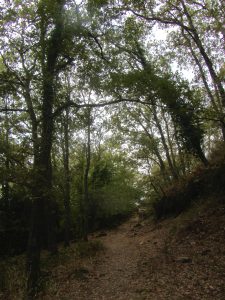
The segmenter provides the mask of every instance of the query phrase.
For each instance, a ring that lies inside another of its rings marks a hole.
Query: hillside
[[[66,262],[53,268],[49,277],[50,283],[46,291],[41,294],[38,299],[133,299],[224,299],[225,286],[224,281],[225,255],[225,242],[224,238],[225,230],[225,210],[223,204],[215,208],[209,200],[207,205],[199,207],[196,213],[191,210],[174,219],[169,219],[157,223],[146,221],[139,222],[138,218],[134,217],[114,230],[92,236],[91,239],[101,241],[105,249],[93,258],[83,258],[78,262],[72,256]]]

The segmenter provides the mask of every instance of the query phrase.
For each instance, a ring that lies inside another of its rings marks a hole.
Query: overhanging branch
[[[68,101],[57,108],[53,114],[53,118],[54,118],[60,115],[60,113],[69,107],[74,107],[78,109],[84,108],[88,108],[103,107],[110,105],[113,105],[125,102],[136,103],[145,105],[149,105],[151,103],[137,99],[129,99],[119,96],[119,99],[105,102],[95,103],[89,103],[79,104],[72,101]]]
[[[26,109],[12,108],[0,108],[0,112],[28,112],[28,110]]]
[[[193,31],[192,28],[189,27],[180,22],[179,20],[175,19],[164,19],[156,16],[152,16],[152,17],[142,15],[131,9],[127,9],[131,12],[136,16],[143,19],[147,21],[154,21],[159,22],[163,24],[166,24],[179,26],[186,30],[186,31],[191,32]]]

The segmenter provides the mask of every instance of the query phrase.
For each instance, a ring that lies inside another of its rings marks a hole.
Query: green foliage
[[[102,159],[102,160],[93,165],[93,168],[91,180],[94,184],[90,186],[90,217],[93,223],[93,226],[110,226],[110,223],[116,222],[118,217],[128,215],[134,210],[134,204],[137,200],[139,196],[139,192],[137,188],[135,188],[135,176],[127,161],[120,156],[114,156],[106,153]]]
[[[143,24],[140,24],[135,17],[131,16],[126,19],[124,26],[124,39],[127,44],[127,45],[137,47],[137,42],[141,37],[143,33],[143,28],[144,30]]]
[[[197,113],[198,109],[197,103],[194,103],[194,93],[189,88],[185,82],[182,82],[179,86],[174,82],[170,80],[166,80],[163,84],[163,86],[159,86],[159,93],[163,102],[167,105],[169,112],[170,112],[175,123],[178,127],[179,135],[184,141],[186,148],[191,152],[197,156],[199,156],[199,152],[201,148],[201,144],[203,139],[203,130],[200,125]]]
[[[109,1],[107,0],[88,0],[88,5],[90,9],[94,7],[99,8],[103,7],[107,5]]]
[[[93,189],[100,188],[108,184],[109,184],[112,179],[113,175],[113,162],[108,160],[109,161],[105,161],[97,160],[94,164],[94,165],[91,171],[92,171],[91,176],[91,185]]]
[[[199,106],[198,96],[189,87],[187,83],[179,78],[173,79],[171,74],[161,74],[152,66],[148,63],[143,70],[139,70],[131,71],[126,74],[112,74],[112,84],[118,84],[119,81],[121,85],[124,89],[128,89],[130,95],[137,98],[144,97],[146,104],[148,101],[150,106],[164,105],[166,109],[171,116],[173,121],[176,126],[178,135],[188,151],[201,158],[202,154],[201,147],[204,132],[198,118]]]
[[[8,143],[4,142],[3,135],[0,138],[0,183],[1,187],[0,194],[0,243],[1,241],[0,255],[13,255],[23,253],[27,246],[28,230],[30,214],[29,211],[31,202],[29,198],[30,194],[29,186],[31,173],[26,162],[28,158],[27,151],[28,151],[27,147],[14,143],[12,139]]]

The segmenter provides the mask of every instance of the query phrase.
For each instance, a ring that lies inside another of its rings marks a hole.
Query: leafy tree
[[[87,239],[88,232],[100,226],[107,225],[118,217],[129,214],[141,196],[162,195],[168,184],[189,172],[198,158],[207,166],[207,160],[203,151],[204,139],[209,151],[211,141],[218,138],[218,131],[213,132],[208,123],[221,127],[224,137],[224,104],[223,66],[220,57],[224,46],[220,40],[223,34],[222,1],[206,1],[202,3],[194,1],[117,1],[95,0],[83,1],[79,4],[73,1],[58,0],[50,1],[3,1],[1,24],[0,91],[1,103],[0,107],[2,131],[0,135],[1,205],[7,211],[11,199],[20,220],[24,218],[17,205],[25,208],[32,204],[27,260],[28,274],[28,298],[35,297],[40,268],[40,250],[47,246],[52,253],[57,253],[57,234],[63,231],[67,246],[74,233]],[[195,78],[191,84],[172,71],[174,62],[194,64]],[[155,26],[170,30],[168,41],[158,46],[152,38]],[[139,180],[143,177],[143,192],[139,186]],[[12,218],[12,229],[18,219]],[[27,226],[20,222],[19,229]],[[169,41],[173,48],[169,49]]]
[[[157,1],[159,2],[151,1],[148,3],[141,1],[138,5],[133,1],[124,1],[120,9],[130,12],[139,19],[143,20],[150,30],[154,27],[165,29],[169,29],[168,42],[164,47],[162,45],[163,41],[160,41],[160,53],[157,55],[169,56],[169,60],[173,60],[182,66],[186,67],[187,59],[190,59],[189,63],[196,65],[197,74],[196,79],[199,86],[199,77],[200,77],[213,110],[216,115],[215,120],[220,125],[224,137],[224,87],[220,75],[224,67],[220,58],[223,52],[223,42],[224,38],[222,33],[223,15],[224,9],[221,1],[209,1],[202,3],[194,1],[187,1],[181,0],[179,1]],[[154,47],[153,42],[151,45]]]

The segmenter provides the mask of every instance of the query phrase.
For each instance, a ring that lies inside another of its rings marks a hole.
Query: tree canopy
[[[27,267],[28,277],[27,292],[30,299],[35,295],[40,271],[40,255],[43,247],[55,254],[58,241],[64,239],[66,246],[75,238],[87,239],[90,232],[104,226],[110,226],[131,213],[138,203],[163,196],[166,188],[173,182],[186,176],[199,164],[208,165],[210,152],[217,143],[225,140],[225,124],[224,113],[225,105],[224,76],[225,72],[223,57],[225,35],[223,27],[224,9],[223,0],[210,1],[172,0],[168,1],[96,0],[73,1],[59,0],[5,1],[1,1],[0,41],[0,125],[0,181],[1,187],[0,212],[3,216],[0,227],[3,238],[7,231],[12,241],[17,230],[21,237],[13,247],[5,244],[1,252],[24,250],[28,241]]]

